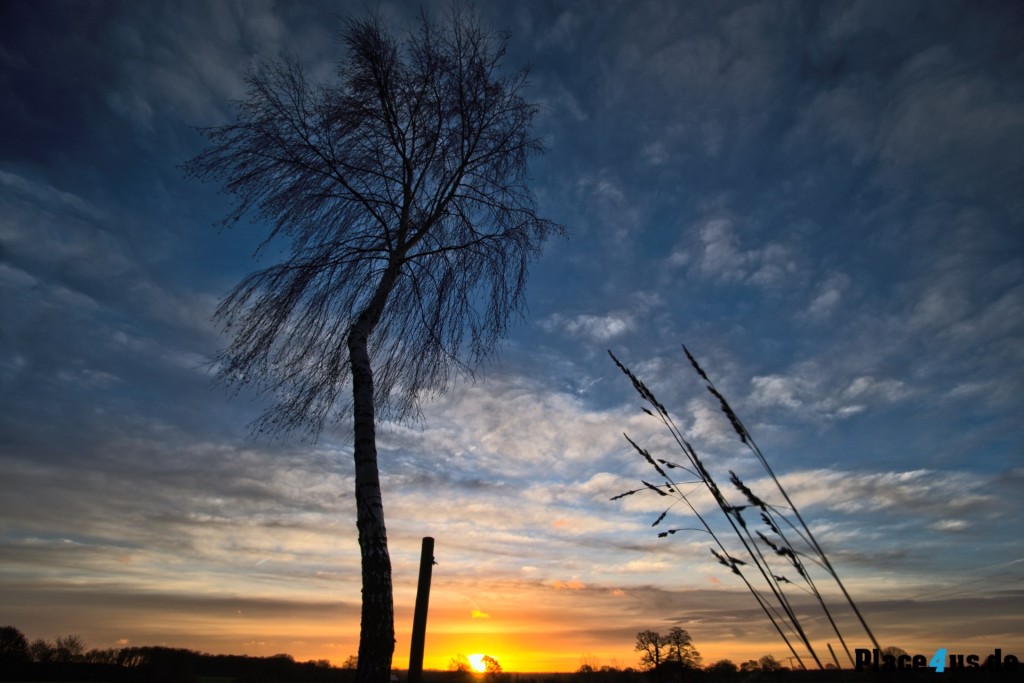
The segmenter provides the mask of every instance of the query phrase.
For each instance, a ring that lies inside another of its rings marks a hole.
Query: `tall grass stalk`
[[[799,590],[813,597],[852,664],[854,660],[834,613],[812,576],[811,566],[817,567],[836,584],[859,623],[876,648],[881,649],[865,619],[807,524],[754,440],[733,409],[685,345],[683,350],[691,366],[702,380],[739,437],[773,482],[785,504],[772,504],[759,496],[730,470],[730,484],[744,498],[745,504],[733,504],[720,487],[693,446],[687,441],[667,410],[644,383],[609,351],[615,364],[631,381],[635,390],[649,406],[641,409],[661,423],[686,459],[687,466],[655,457],[625,434],[626,441],[650,464],[661,480],[660,485],[641,480],[644,486],[615,496],[614,501],[643,491],[675,499],[657,518],[651,526],[660,526],[676,503],[683,502],[701,526],[669,529],[658,534],[662,538],[681,532],[694,531],[708,533],[714,546],[710,550],[718,562],[740,577],[802,668],[806,667],[796,644],[800,644],[819,669],[824,667],[790,598],[791,590]],[[731,531],[738,544],[729,543],[736,551],[728,550],[727,545],[690,499],[693,493],[685,493],[679,484],[698,486],[709,492],[727,522],[726,534]],[[742,512],[756,509],[765,528],[753,530]],[[686,472],[693,480],[678,483],[670,472],[676,468]],[[780,562],[795,572],[798,579],[790,580],[778,567]],[[827,644],[832,661],[840,665],[832,646]]]

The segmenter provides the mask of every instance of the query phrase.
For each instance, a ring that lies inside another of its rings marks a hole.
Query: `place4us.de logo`
[[[930,657],[922,654],[911,655],[907,654],[883,654],[877,649],[856,648],[855,653],[855,671],[863,671],[867,669],[874,671],[890,671],[916,669],[932,669],[938,674],[950,669],[972,669],[1013,671],[1017,669],[1020,660],[1014,655],[1010,654],[1003,656],[1001,648],[996,648],[993,653],[984,658],[976,654],[947,653],[947,648],[938,648]]]

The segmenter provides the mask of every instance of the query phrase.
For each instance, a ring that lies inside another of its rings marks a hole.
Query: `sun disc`
[[[481,653],[476,654],[471,654],[467,656],[467,658],[474,671],[481,673],[486,672],[486,667],[483,659],[485,655]]]

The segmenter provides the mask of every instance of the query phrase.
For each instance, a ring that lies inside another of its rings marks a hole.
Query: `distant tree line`
[[[328,660],[297,662],[291,655],[280,654],[269,657],[256,657],[241,655],[213,655],[185,649],[153,646],[144,646],[87,650],[83,640],[77,635],[62,636],[51,642],[41,639],[29,641],[20,630],[12,626],[2,626],[0,630],[0,680],[37,681],[55,681],[59,680],[164,683],[192,682],[200,678],[221,678],[241,683],[353,683],[355,675],[354,669],[332,667]]]
[[[723,659],[715,662],[705,667],[705,671],[710,673],[723,674],[746,673],[760,672],[771,673],[786,670],[771,654],[764,656],[757,660],[750,659],[743,662],[737,666],[735,663],[728,659]]]
[[[685,629],[674,627],[665,635],[652,630],[639,631],[636,636],[635,649],[640,655],[639,668],[627,667],[599,666],[595,658],[587,657],[575,674],[579,681],[601,683],[635,683],[641,680],[651,680],[661,683],[671,683],[704,680],[744,680],[754,673],[780,673],[788,670],[771,655],[766,655],[757,660],[747,660],[738,665],[729,659],[723,659],[702,667],[702,657],[692,642],[692,638]],[[552,680],[544,683],[556,683]]]

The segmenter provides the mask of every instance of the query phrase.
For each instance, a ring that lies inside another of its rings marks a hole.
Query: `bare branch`
[[[234,123],[203,131],[213,145],[185,167],[194,177],[219,180],[236,201],[228,225],[248,216],[272,224],[265,245],[283,237],[291,242],[289,259],[245,278],[221,304],[216,317],[233,338],[222,355],[220,381],[253,386],[276,399],[257,427],[272,434],[297,431],[314,437],[330,422],[348,413],[350,372],[345,341],[350,328],[371,303],[389,263],[396,265],[398,276],[386,295],[368,337],[375,368],[375,407],[381,417],[398,419],[416,416],[419,397],[442,390],[454,375],[468,372],[491,353],[507,331],[510,317],[521,312],[528,266],[549,236],[562,233],[562,227],[537,215],[526,173],[528,160],[543,149],[531,129],[537,109],[523,98],[526,72],[501,73],[505,42],[482,28],[474,16],[456,9],[443,28],[424,22],[419,32],[399,42],[376,17],[348,22],[343,35],[348,54],[333,84],[313,85],[293,59],[263,64],[248,78],[249,90]]]

